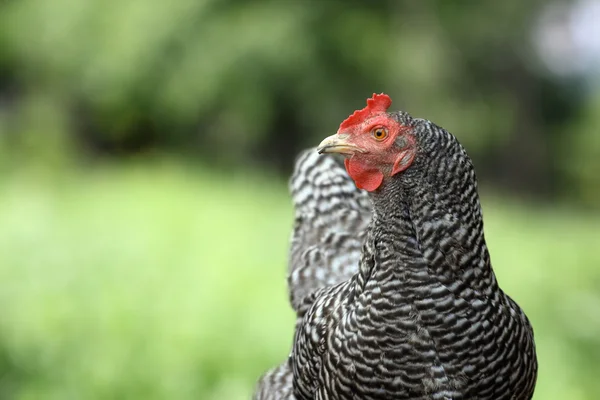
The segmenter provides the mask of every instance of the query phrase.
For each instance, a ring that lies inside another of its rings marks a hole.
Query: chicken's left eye
[[[387,137],[388,133],[386,129],[381,127],[379,128],[375,128],[372,132],[372,134],[375,139],[380,141],[385,139]]]

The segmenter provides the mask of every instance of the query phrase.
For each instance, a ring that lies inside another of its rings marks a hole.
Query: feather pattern
[[[292,306],[300,315],[307,296],[320,288],[347,280],[357,272],[361,248],[371,216],[371,204],[366,192],[357,189],[354,183],[349,177],[340,161],[332,156],[320,156],[313,148],[299,155],[289,186],[295,211],[295,221],[291,240],[288,276],[288,284]]]
[[[330,264],[294,264],[295,256],[293,239],[290,276],[299,275],[290,281],[292,303],[300,316],[291,353],[287,362],[275,370],[281,384],[270,393],[255,399],[395,399],[428,400],[438,399],[527,400],[532,398],[537,375],[537,361],[532,327],[520,307],[500,289],[492,268],[483,230],[483,222],[474,169],[464,149],[453,135],[430,122],[400,112],[389,114],[411,130],[418,142],[418,151],[410,168],[394,177],[382,188],[369,194],[372,205],[371,221],[360,236],[362,244],[357,269],[345,264],[342,274],[326,268]],[[294,238],[311,238],[309,247],[321,243],[323,236],[313,235],[308,224]],[[318,219],[334,208],[314,201],[309,208],[317,211],[311,218]],[[323,261],[331,262],[336,246],[330,245]],[[323,277],[310,269],[312,265],[325,270]],[[311,195],[305,192],[299,199],[310,199]],[[300,239],[294,246],[302,247],[305,239]],[[295,205],[308,204],[311,200],[304,200]]]
[[[297,157],[289,186],[295,212],[294,227],[291,236],[288,269],[288,287],[291,304],[297,315],[297,324],[301,322],[303,316],[314,300],[317,290],[349,279],[357,272],[361,249],[371,217],[371,203],[366,192],[358,189],[345,171],[342,160],[330,155],[319,155],[314,147],[304,151]],[[254,394],[254,400],[294,399],[292,392],[292,372],[290,358],[286,362],[268,371],[260,378]]]

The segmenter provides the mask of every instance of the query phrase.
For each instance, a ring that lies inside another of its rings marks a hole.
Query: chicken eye
[[[381,127],[379,128],[375,128],[372,132],[373,137],[377,140],[379,141],[383,140],[387,137],[388,133],[387,129]]]

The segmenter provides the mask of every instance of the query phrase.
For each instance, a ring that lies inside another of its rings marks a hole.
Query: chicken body
[[[492,269],[483,231],[483,223],[474,170],[468,155],[453,135],[430,122],[400,112],[387,114],[387,118],[410,131],[414,152],[407,168],[399,173],[387,173],[380,187],[368,192],[373,207],[370,223],[364,230],[362,249],[356,270],[343,262],[345,272],[332,279],[321,279],[313,291],[302,285],[294,286],[299,280],[290,279],[291,298],[299,315],[292,351],[287,362],[275,370],[279,380],[264,380],[272,385],[256,399],[396,399],[429,400],[438,399],[527,400],[532,398],[537,374],[537,362],[532,328],[526,316],[516,303],[500,289]],[[297,271],[310,271],[311,263],[322,258],[303,258],[302,268],[295,265],[292,255],[291,276]],[[362,180],[364,171],[350,168]],[[404,146],[408,138],[400,138],[396,141]]]
[[[342,162],[331,155],[319,155],[314,147],[302,152],[297,158],[289,185],[295,212],[295,220],[291,240],[288,269],[288,284],[291,304],[297,315],[297,327],[301,324],[304,315],[313,302],[318,289],[348,280],[357,272],[361,250],[371,216],[371,203],[366,192],[358,189],[345,170]],[[254,400],[294,399],[292,392],[292,368],[289,360],[265,373],[259,381],[254,396]]]
[[[358,189],[345,170],[341,161],[330,155],[319,155],[314,148],[302,153],[297,159],[290,183],[290,187],[295,211],[295,221],[291,241],[288,272],[288,283],[291,305],[301,319],[308,305],[312,304],[314,292],[323,287],[332,285],[350,279],[358,270],[358,263],[367,228],[371,218],[371,203],[366,192]]]

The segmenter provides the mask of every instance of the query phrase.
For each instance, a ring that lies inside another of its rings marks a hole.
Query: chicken
[[[414,118],[404,112],[387,112],[392,100],[383,94],[368,99],[366,108],[355,112],[342,123],[337,133],[325,139],[318,148],[318,152],[342,154],[347,172],[358,188],[366,190],[372,203],[372,216],[366,231],[357,270],[349,279],[314,290],[302,289],[298,293],[310,293],[296,330],[290,358],[280,367],[278,380],[267,380],[260,398],[307,399],[434,399],[523,400],[532,398],[537,376],[537,361],[532,327],[521,308],[500,289],[492,268],[485,240],[475,173],[470,159],[455,137],[430,121]]]
[[[290,300],[294,309],[300,317],[304,314],[303,307],[311,303],[309,295],[320,288],[347,280],[358,271],[358,264],[360,252],[371,217],[371,204],[366,192],[358,189],[348,175],[340,161],[330,156],[319,156],[314,148],[299,155],[289,184],[295,211],[295,222],[291,240],[288,277]]]
[[[291,305],[297,314],[297,324],[301,323],[304,314],[314,299],[314,294],[317,289],[344,281],[352,277],[358,270],[358,265],[361,249],[371,217],[371,204],[366,191],[358,189],[345,170],[342,162],[331,155],[319,155],[314,147],[301,153],[297,158],[289,186],[295,211],[295,221],[291,239],[288,274],[288,282]],[[292,372],[288,361],[266,372],[259,381],[254,397],[257,400],[292,399]]]

